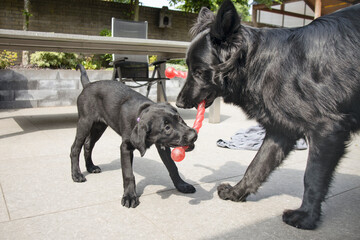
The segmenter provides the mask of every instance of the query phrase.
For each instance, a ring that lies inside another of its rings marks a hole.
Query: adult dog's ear
[[[131,144],[137,149],[138,149],[141,155],[141,157],[143,157],[146,151],[146,139],[148,131],[148,126],[144,122],[140,120],[141,121],[137,124],[136,125],[132,131],[130,138]]]
[[[190,30],[192,37],[194,37],[209,27],[212,22],[214,21],[215,17],[214,13],[209,10],[208,8],[204,7],[200,10],[200,11],[196,22]]]
[[[233,4],[230,0],[225,0],[221,6],[216,16],[215,22],[211,25],[210,30],[210,34],[212,38],[218,41],[223,42],[227,41],[229,39],[231,42],[231,36],[238,31],[241,26],[240,21],[241,23],[240,18]]]

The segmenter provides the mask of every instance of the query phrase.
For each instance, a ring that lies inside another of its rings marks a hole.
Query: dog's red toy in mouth
[[[204,120],[205,106],[205,100],[202,101],[202,102],[198,104],[196,119],[193,126],[197,133],[199,133],[199,131],[202,126],[202,121]],[[174,161],[178,162],[182,161],[185,157],[185,150],[189,147],[187,146],[183,146],[181,147],[177,147],[173,149],[171,153],[171,157]]]

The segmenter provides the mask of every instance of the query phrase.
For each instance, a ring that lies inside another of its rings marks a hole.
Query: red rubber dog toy
[[[202,126],[202,121],[204,120],[205,106],[205,100],[204,100],[198,105],[196,119],[193,126],[197,133],[199,133],[199,131]],[[182,161],[185,157],[185,151],[188,147],[189,146],[185,146],[181,147],[177,147],[173,149],[171,153],[171,157],[174,161],[178,162]]]

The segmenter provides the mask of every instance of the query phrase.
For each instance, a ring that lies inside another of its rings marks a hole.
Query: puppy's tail
[[[82,66],[84,65],[78,64],[77,63],[76,70],[79,70],[80,68],[81,76],[81,82],[83,87],[85,88],[90,82],[90,81],[86,72],[85,68]]]

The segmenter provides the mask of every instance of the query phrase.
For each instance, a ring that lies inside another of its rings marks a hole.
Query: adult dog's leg
[[[284,136],[278,134],[272,133],[267,132],[263,143],[255,157],[247,169],[245,174],[241,181],[233,187],[228,184],[222,184],[218,186],[218,193],[219,197],[225,200],[240,201],[245,201],[247,196],[252,193],[255,193],[257,190],[275,168],[278,167],[288,154],[293,148],[296,141],[296,139],[290,139]]]
[[[171,154],[170,149],[169,147],[161,147],[160,145],[156,144],[157,149],[160,156],[163,162],[166,167],[173,182],[173,183],[177,190],[183,193],[193,193],[197,190],[190,184],[189,184],[182,180],[179,174],[177,166],[171,158]]]
[[[321,204],[324,200],[328,190],[335,168],[345,151],[345,142],[349,140],[349,133],[346,131],[338,131],[322,136],[315,134],[309,137],[309,155],[304,178],[304,192],[302,204],[300,208],[296,210],[286,210],[283,215],[283,221],[288,224],[298,228],[307,229],[312,229],[316,228],[318,220],[320,219],[321,211]]]
[[[87,119],[81,118],[80,118],[77,125],[77,130],[75,140],[71,148],[70,159],[71,157],[71,167],[72,177],[74,182],[82,182],[86,181],[86,179],[83,175],[80,170],[79,163],[79,156],[83,145],[87,136],[89,135],[92,124],[92,122]]]
[[[107,127],[107,125],[103,123],[99,122],[98,123],[94,123],[91,129],[90,133],[87,137],[84,144],[84,154],[86,165],[87,171],[90,173],[100,173],[101,171],[100,167],[94,165],[92,159],[92,151],[95,144],[103,134]]]
[[[120,149],[121,149],[121,165],[122,169],[123,179],[124,194],[122,200],[122,205],[129,208],[131,207],[134,208],[139,205],[139,199],[136,193],[135,177],[133,173],[133,167],[132,169],[133,159],[133,148],[132,150],[127,142],[122,142]]]

